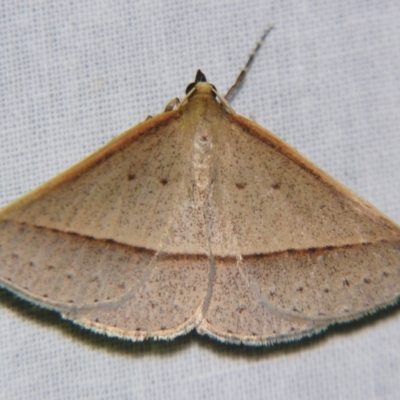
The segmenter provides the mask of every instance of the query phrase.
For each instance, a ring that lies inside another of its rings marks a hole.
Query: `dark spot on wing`
[[[161,180],[160,178],[160,183],[164,186],[168,184],[168,180],[166,178],[162,178]]]

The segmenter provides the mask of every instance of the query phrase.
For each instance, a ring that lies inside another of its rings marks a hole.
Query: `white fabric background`
[[[364,197],[400,224],[400,3],[391,1],[277,1],[256,0],[236,1],[148,1],[108,0],[67,2],[39,1],[0,1],[0,206],[4,205],[65,169],[148,115],[160,112],[168,101],[176,96],[180,97],[199,67],[223,94],[227,91],[264,28],[272,22],[275,27],[231,106],[240,114],[252,117],[261,125],[269,128],[343,183]],[[57,314],[36,308],[0,290],[0,399],[131,399],[136,398],[189,399],[395,399],[400,394],[400,314],[398,306],[354,323],[333,327],[323,334],[300,342],[265,348],[250,348],[225,345],[193,333],[172,342],[134,344],[93,334],[61,319]]]

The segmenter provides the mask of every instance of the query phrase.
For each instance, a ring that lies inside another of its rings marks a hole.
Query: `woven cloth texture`
[[[326,2],[294,0],[200,1],[185,0],[161,1],[98,0],[77,2],[39,1],[1,1],[0,11],[0,207],[7,204],[75,163],[147,116],[158,114],[173,97],[181,97],[199,67],[222,94],[228,90],[265,27],[272,23],[275,27],[258,55],[242,87],[231,103],[235,111],[270,129],[344,184],[400,224],[400,3],[380,0],[341,0]],[[394,399],[400,392],[400,310],[395,307],[353,323],[333,327],[323,334],[298,342],[269,347],[254,348],[227,345],[193,333],[169,342],[132,343],[93,334],[61,319],[57,313],[38,309],[0,289],[0,399],[265,399]]]

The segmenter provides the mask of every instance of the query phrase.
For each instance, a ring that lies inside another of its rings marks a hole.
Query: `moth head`
[[[215,92],[218,92],[217,91],[216,87],[212,84],[208,83],[206,77],[202,71],[198,70],[196,74],[195,81],[189,84],[186,89],[185,93],[187,95],[192,92],[194,88],[200,88],[207,90],[206,88],[210,88],[211,86],[211,90],[215,98]]]

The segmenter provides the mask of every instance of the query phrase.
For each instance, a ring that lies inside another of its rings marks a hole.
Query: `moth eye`
[[[190,93],[195,86],[196,84],[197,83],[193,82],[189,84],[186,89],[185,93],[188,94]]]

